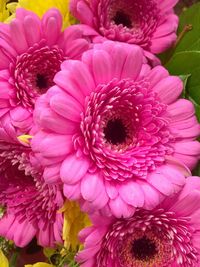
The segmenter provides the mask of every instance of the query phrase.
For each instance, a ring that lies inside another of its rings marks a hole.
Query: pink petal
[[[170,209],[170,210],[174,212],[179,216],[181,216],[185,217],[190,216],[198,210],[199,212],[200,208],[200,204],[199,206],[200,200],[200,192],[196,190],[195,190],[191,192],[186,196],[180,200],[175,203]]]
[[[28,45],[26,40],[25,35],[24,29],[22,25],[22,22],[17,19],[15,19],[10,22],[10,31],[13,44],[13,45],[19,54],[21,54],[26,51],[28,50]]]
[[[149,210],[155,208],[161,201],[164,197],[165,196],[158,191],[158,190],[146,182],[143,182],[142,179],[139,183],[142,189],[144,197],[144,208]]]
[[[112,68],[113,62],[109,54],[106,52],[102,50],[93,50],[92,55],[92,70],[94,78],[96,85],[101,84],[106,84],[113,78],[112,73]]]
[[[186,181],[185,185],[181,191],[179,196],[178,199],[182,199],[186,197],[189,193],[195,190],[196,190],[200,191],[200,178],[195,176],[191,176],[193,177],[188,177]]]
[[[45,137],[45,138],[41,140],[39,144],[38,144],[40,148],[39,149],[43,156],[50,157],[58,157],[65,156],[71,152],[73,151],[72,135],[58,135],[54,134],[50,135],[50,134],[46,136]]]
[[[121,75],[121,79],[128,78],[132,78],[133,80],[137,78],[138,77],[142,67],[143,59],[143,54],[141,49],[137,46],[131,46],[129,50],[129,54],[128,52],[127,55],[123,68]],[[114,63],[115,65],[115,60]]]
[[[153,172],[154,173],[150,173],[148,177],[148,182],[153,186],[159,191],[165,195],[167,195],[168,196],[173,194],[174,192],[174,187],[171,181],[170,181],[163,175],[162,174]]]
[[[66,70],[62,70],[55,75],[54,80],[55,83],[62,88],[70,95],[76,99],[79,103],[83,104],[85,99],[85,98],[84,94],[76,83],[73,76],[72,77],[71,72]]]
[[[137,207],[142,207],[144,204],[144,195],[140,185],[139,185],[135,182],[126,182],[128,183],[123,183],[123,184],[119,186],[119,192],[121,199],[132,206]]]
[[[105,181],[105,185],[106,191],[109,197],[109,198],[114,199],[118,196],[118,192],[119,193],[116,185],[110,181]]]
[[[95,87],[94,81],[88,69],[87,65],[80,61],[74,60],[68,60],[63,62],[62,67],[64,69],[70,70],[70,72],[73,77],[73,79],[79,88],[82,92],[84,96],[86,96],[90,95],[91,92],[94,91]]]
[[[40,115],[40,122],[43,127],[49,130],[59,134],[63,134],[70,135],[75,133],[78,125],[74,122],[68,120],[58,115],[54,112],[49,109],[45,109],[47,110],[43,110],[43,111]]]
[[[70,200],[77,200],[81,198],[81,189],[80,191],[81,186],[80,183],[76,183],[78,184],[64,184],[64,191],[63,191],[65,196]]]
[[[104,184],[102,178],[99,173],[95,174],[91,174],[87,173],[83,178],[81,182],[81,193],[84,199],[88,201],[93,201],[98,197],[102,190],[106,190],[104,188]]]
[[[150,83],[150,88],[153,88],[158,83],[165,78],[169,76],[169,75],[168,71],[163,67],[161,66],[157,66],[151,70],[147,76]]]
[[[60,172],[60,175],[63,182],[67,184],[73,184],[79,181],[87,172],[90,165],[90,164],[89,160],[85,157],[78,158],[75,154],[70,154],[72,155],[68,155],[65,160],[62,164]]]
[[[61,32],[62,22],[62,18],[60,12],[56,9],[51,8],[48,12],[47,11],[44,15],[42,19],[42,27],[43,33],[46,39],[48,45],[52,46],[50,45],[56,44],[58,38]]]
[[[121,217],[127,218],[133,216],[134,212],[135,212],[135,208],[129,205],[122,200],[120,196],[119,195],[116,199],[112,200],[109,201],[109,206],[111,210],[113,215],[118,218],[123,218]]]
[[[163,103],[168,104],[173,103],[180,95],[183,89],[183,84],[179,77],[174,76],[170,76],[163,79],[155,85],[153,89],[158,95],[158,96]]]
[[[82,111],[80,103],[75,100],[74,98],[69,95],[64,95],[59,94],[54,96],[50,99],[50,105],[53,110],[58,114],[72,121],[79,122],[81,121],[80,115]]]
[[[164,51],[171,46],[172,46],[172,44],[176,41],[177,37],[178,36],[174,33],[170,34],[166,36],[161,37],[152,39],[152,42],[150,47],[150,51],[154,54],[158,54]]]
[[[173,120],[170,125],[169,125],[171,133],[178,139],[179,138],[184,138],[182,139],[189,138],[196,138],[200,133],[200,126],[196,118],[194,116],[190,118],[182,121],[177,122],[173,122]]]
[[[61,164],[56,164],[54,165],[45,167],[43,174],[43,177],[47,183],[56,183],[60,181],[60,170]]]
[[[170,115],[171,118],[172,116],[173,122],[187,119],[195,115],[195,110],[194,106],[191,101],[184,99],[180,99],[178,100],[172,104],[168,106],[167,111]]]
[[[39,18],[35,15],[36,16],[31,15],[27,15],[24,19],[24,28],[26,39],[27,42],[29,46],[33,46],[36,43],[38,43],[41,37],[41,28],[40,30],[41,24]]]

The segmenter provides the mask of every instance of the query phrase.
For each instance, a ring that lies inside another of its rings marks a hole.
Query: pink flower
[[[54,75],[60,70],[60,65],[63,60],[70,58],[75,59],[79,58],[82,52],[88,48],[88,42],[82,38],[82,32],[76,26],[70,27],[61,33],[62,23],[62,18],[60,13],[55,9],[51,9],[45,14],[41,20],[32,12],[21,9],[17,9],[16,14],[16,18],[9,24],[0,24],[0,85],[1,89],[0,96],[0,116],[2,117],[5,113],[9,112],[10,119],[10,123],[19,130],[19,134],[28,132],[32,125],[32,113],[34,109],[35,100],[42,94],[46,92],[53,84]]]
[[[84,53],[81,61],[69,60],[64,62],[61,67],[61,71],[56,75],[54,81],[56,85],[38,99],[35,111],[35,121],[41,130],[33,138],[32,147],[44,168],[44,177],[47,182],[56,182],[60,176],[64,184],[64,194],[70,199],[82,199],[84,210],[99,209],[103,208],[118,217],[127,217],[132,215],[137,207],[151,208],[158,204],[164,195],[169,195],[178,190],[185,182],[183,163],[190,168],[194,166],[199,158],[200,144],[194,140],[200,131],[199,125],[195,117],[195,111],[193,105],[190,101],[178,98],[182,91],[182,82],[178,77],[170,76],[164,68],[159,66],[152,69],[142,63],[143,59],[142,50],[137,46],[131,46],[120,43],[116,44],[108,41],[101,45],[96,45],[93,50]]]
[[[172,45],[172,44],[176,39],[176,32],[178,25],[178,18],[174,13],[173,8],[179,0],[129,0],[131,1],[123,0],[71,0],[71,10],[74,16],[84,25],[82,26],[85,31],[85,34],[94,38],[94,42],[99,42],[102,37],[112,40],[124,42],[131,44],[137,44],[146,50],[156,54],[162,52]]]
[[[30,148],[17,143],[13,144],[4,142],[0,142],[0,206],[5,207],[6,211],[4,215],[0,220],[0,235],[10,240],[13,240],[17,246],[22,247],[26,245],[36,236],[40,245],[46,247],[53,247],[57,243],[62,242],[63,215],[57,211],[63,206],[64,201],[64,197],[62,193],[62,189],[61,185],[49,185],[45,183],[40,171],[32,166],[30,161],[31,157]]]
[[[81,267],[144,267],[148,266],[161,267],[187,267],[191,266],[196,267],[200,266],[200,182],[200,177],[188,177],[185,187],[180,192],[172,197],[168,197],[157,207],[150,211],[138,209],[133,217],[128,219],[122,219],[104,218],[98,215],[93,216],[93,221],[94,225],[81,231],[80,236],[81,241],[85,243],[85,249],[78,254],[77,259]]]

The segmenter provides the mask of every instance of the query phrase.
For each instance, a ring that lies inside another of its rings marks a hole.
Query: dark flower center
[[[156,246],[154,242],[148,238],[144,236],[144,237],[138,239],[134,241],[132,245],[131,252],[134,258],[135,258],[138,260],[144,260],[146,261],[150,259],[154,258],[154,257],[157,253],[157,251]]]
[[[114,145],[121,144],[125,142],[127,137],[126,128],[121,119],[111,119],[113,120],[109,120],[105,128],[104,127],[104,132],[106,141]]]
[[[16,91],[16,101],[20,101],[21,104],[25,107],[34,107],[36,98],[45,93],[50,87],[54,85],[53,79],[55,75],[60,69],[60,65],[64,58],[63,55],[63,51],[56,46],[52,47],[45,46],[41,48],[39,44],[33,49],[23,54],[19,56],[15,65],[13,65],[13,72],[15,81]]]
[[[116,25],[120,25],[121,23],[124,27],[131,28],[132,28],[132,22],[129,16],[121,10],[118,10],[113,18],[113,22],[114,21]]]
[[[48,80],[45,76],[44,74],[37,74],[36,77],[36,83],[37,87],[43,91],[43,90],[47,90],[48,88]]]

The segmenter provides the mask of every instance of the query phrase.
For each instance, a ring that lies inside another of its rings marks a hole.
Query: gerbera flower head
[[[74,16],[83,24],[90,26],[91,28],[88,28],[84,26],[86,34],[93,36],[95,42],[100,40],[98,36],[102,36],[107,39],[124,42],[131,44],[136,44],[149,51],[155,54],[162,52],[172,44],[176,39],[176,30],[178,26],[178,18],[174,13],[173,8],[177,2],[177,0],[168,1],[170,0],[132,0],[128,1],[124,0],[90,0],[92,1],[84,0],[71,0],[71,10]],[[91,29],[96,30],[94,33]]]
[[[65,59],[72,58],[76,59],[80,57],[81,53],[88,48],[88,41],[82,38],[82,32],[76,27],[71,26],[61,33],[62,21],[62,17],[58,10],[52,9],[45,13],[41,20],[32,12],[19,8],[16,13],[16,18],[9,24],[2,24],[0,30],[0,82],[2,90],[0,95],[1,107],[1,116],[7,112],[10,114],[10,123],[20,130],[19,134],[28,132],[32,125],[32,114],[34,107],[35,100],[42,94],[46,92],[53,84],[54,75],[59,71],[61,62]]]
[[[183,164],[193,168],[198,159],[200,150],[200,144],[193,139],[199,134],[200,128],[195,116],[195,111],[192,103],[188,100],[178,99],[183,89],[182,82],[178,77],[172,76],[161,66],[151,69],[148,65],[144,64],[142,50],[137,46],[131,46],[120,43],[106,42],[102,45],[96,45],[93,50],[84,53],[81,61],[68,60],[63,63],[60,72],[56,74],[54,81],[56,85],[38,99],[35,111],[35,123],[43,130],[38,132],[32,140],[32,147],[44,168],[44,176],[47,182],[55,182],[60,176],[64,184],[64,193],[70,199],[82,199],[84,203],[84,209],[89,210],[91,205],[95,208],[104,208],[119,217],[133,214],[135,207],[145,206],[150,208],[160,201],[160,197],[171,194],[182,186],[185,181],[184,175],[181,171]]]
[[[84,242],[85,247],[83,251],[79,252],[77,259],[80,263],[80,266],[95,267],[112,267],[116,266],[121,267],[156,267],[160,266],[165,267],[187,267],[191,266],[195,267],[199,266],[200,260],[200,246],[199,241],[200,219],[199,215],[200,209],[200,177],[189,177],[182,191],[172,197],[168,197],[157,207],[150,211],[138,209],[132,218],[126,219],[103,218],[98,215],[93,216],[94,225],[81,231],[80,236],[81,241]]]
[[[0,235],[10,240],[13,240],[17,246],[22,247],[28,244],[36,234],[39,245],[50,247],[62,242],[63,214],[57,211],[63,206],[64,200],[61,185],[47,185],[44,181],[39,169],[32,168],[31,161],[30,147],[25,147],[20,144],[10,144],[1,142],[0,147],[0,186],[1,190],[0,195],[0,205],[6,208],[3,216],[0,220]]]

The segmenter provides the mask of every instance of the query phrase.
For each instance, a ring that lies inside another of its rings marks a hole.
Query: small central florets
[[[156,245],[154,241],[150,239],[145,236],[142,237],[133,241],[131,252],[132,252],[134,259],[135,257],[138,261],[139,260],[147,261],[151,259],[155,256],[157,252]]]
[[[45,78],[45,74],[39,74],[39,72],[36,76],[36,85],[40,90],[41,93],[44,89],[45,92],[47,88],[48,90],[48,81],[46,77]]]
[[[35,101],[38,96],[44,93],[54,84],[53,79],[55,75],[60,69],[60,65],[63,60],[63,52],[57,47],[51,47],[46,46],[42,47],[31,48],[28,52],[21,55],[17,58],[16,66],[13,66],[14,79],[16,88],[16,103],[20,102],[23,106],[28,108],[34,106]]]
[[[108,121],[106,126],[104,129],[105,138],[107,142],[112,144],[115,145],[122,144],[126,141],[127,135],[127,130],[126,126],[123,121],[122,119],[118,118],[114,119],[112,119]]]
[[[116,25],[120,25],[120,24],[124,26],[124,27],[131,28],[132,26],[132,22],[130,16],[127,14],[122,10],[118,10],[113,18],[113,20]]]

